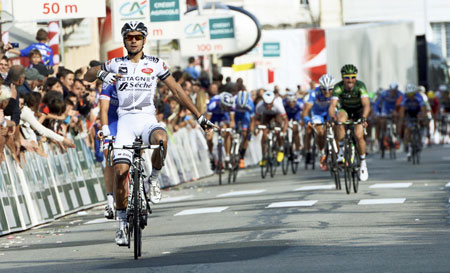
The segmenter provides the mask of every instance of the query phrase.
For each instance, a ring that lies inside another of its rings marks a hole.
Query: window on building
[[[450,23],[431,23],[432,30],[433,34],[433,42],[439,46],[440,46],[443,56],[446,56],[450,61]]]

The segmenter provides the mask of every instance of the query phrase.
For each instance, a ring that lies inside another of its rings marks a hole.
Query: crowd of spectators
[[[74,147],[73,137],[78,136],[85,141],[95,154],[100,155],[95,139],[96,131],[100,128],[98,100],[103,85],[98,79],[95,83],[90,83],[83,80],[84,75],[89,67],[102,64],[97,61],[91,61],[89,65],[73,71],[62,66],[54,65],[50,57],[54,55],[45,43],[48,33],[41,29],[36,36],[37,42],[24,49],[13,48],[10,44],[1,44],[0,65],[0,83],[1,87],[0,98],[0,160],[4,160],[4,146],[19,164],[24,160],[23,154],[24,150],[38,153],[43,156],[47,156],[42,144],[46,142],[54,143],[50,147],[56,147],[62,151],[70,147]],[[212,77],[197,65],[194,58],[189,58],[189,64],[184,70],[180,68],[172,70],[172,75],[190,97],[200,112],[204,113],[210,99],[222,92],[226,91],[235,94],[241,90],[246,90],[243,80],[239,78],[234,83],[228,76],[225,80],[221,73],[214,72]],[[155,95],[155,103],[158,121],[163,122],[169,131],[173,133],[186,126],[197,127],[197,122],[189,110],[180,105],[166,85],[159,83]],[[7,58],[18,56],[28,58],[28,66],[16,65],[11,65],[11,60]],[[265,90],[260,89],[250,91],[253,101],[257,104]],[[280,92],[276,86],[274,92]],[[96,159],[102,160],[101,156]]]

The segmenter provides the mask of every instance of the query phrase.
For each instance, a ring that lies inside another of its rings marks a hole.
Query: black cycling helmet
[[[343,75],[352,74],[356,74],[358,73],[358,69],[352,64],[348,64],[344,65],[341,69],[341,74]]]
[[[126,22],[123,26],[121,32],[122,37],[125,38],[128,33],[131,32],[136,31],[140,32],[146,37],[148,32],[147,27],[142,22],[138,21],[129,21],[131,22]]]

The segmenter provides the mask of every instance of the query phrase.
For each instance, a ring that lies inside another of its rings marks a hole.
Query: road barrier
[[[63,153],[54,145],[43,144],[48,157],[43,157],[33,153],[25,152],[25,159],[21,168],[5,150],[5,161],[0,166],[0,236],[10,233],[25,230],[38,225],[53,221],[59,217],[100,204],[106,201],[105,191],[103,179],[103,171],[101,164],[94,162],[94,155],[83,139],[75,138],[76,148]],[[169,187],[185,182],[199,179],[213,174],[210,168],[209,158],[206,141],[202,130],[198,128],[194,129],[186,127],[169,136],[168,151],[164,167],[159,178],[161,187]],[[250,141],[245,160],[248,166],[256,164],[261,156],[259,135]],[[146,152],[143,156],[146,162],[145,166],[147,174],[151,172],[151,152]]]

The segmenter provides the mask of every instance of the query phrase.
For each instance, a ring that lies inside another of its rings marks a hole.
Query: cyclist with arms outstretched
[[[107,84],[115,84],[117,89],[119,103],[117,136],[115,146],[132,145],[136,136],[141,136],[145,145],[158,145],[162,140],[165,153],[167,150],[167,134],[164,128],[157,122],[155,114],[154,97],[158,80],[162,81],[170,88],[181,104],[186,106],[197,118],[202,128],[209,129],[213,126],[196,108],[180,86],[171,75],[165,62],[157,57],[144,55],[143,50],[148,31],[146,26],[141,22],[132,21],[124,24],[121,31],[124,45],[128,53],[125,57],[111,59],[101,66],[91,67],[85,75],[84,79],[91,82],[98,78]],[[114,150],[114,164],[116,184],[115,199],[119,226],[115,240],[120,247],[128,244],[125,229],[127,225],[126,209],[128,204],[126,181],[132,158],[132,151],[118,148]],[[161,198],[161,192],[157,178],[162,167],[162,160],[160,152],[155,150],[152,155],[152,171],[149,181],[144,182],[145,190],[150,192],[150,200],[156,204]]]
[[[370,103],[368,93],[365,85],[363,82],[356,79],[358,71],[354,65],[350,64],[346,64],[341,69],[342,81],[338,82],[334,87],[331,102],[329,109],[329,117],[333,124],[336,119],[339,122],[345,122],[349,119],[355,121],[361,120],[361,124],[357,124],[354,131],[360,155],[361,163],[359,176],[361,181],[366,181],[368,178],[368,171],[366,161],[366,143],[364,137],[364,128],[367,127],[367,118],[370,112]],[[343,124],[336,127],[336,140],[339,144],[338,162],[343,162],[344,158],[344,144],[343,140],[345,136],[345,130]],[[336,116],[336,110],[339,102],[340,106]]]

